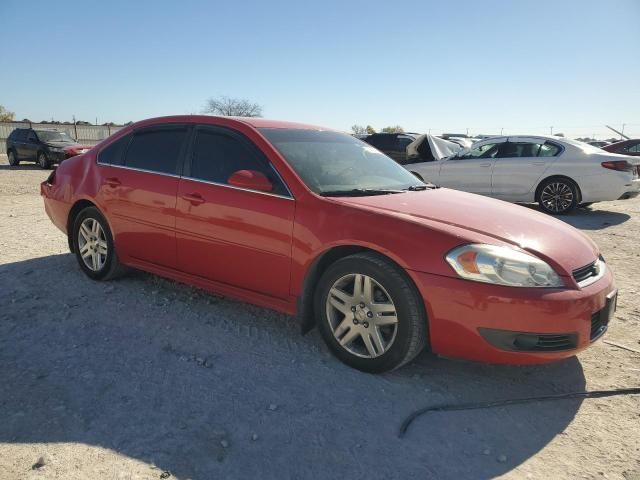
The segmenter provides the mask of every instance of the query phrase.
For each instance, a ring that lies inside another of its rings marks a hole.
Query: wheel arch
[[[373,253],[387,260],[404,272],[407,278],[418,293],[420,291],[410,275],[406,273],[406,269],[395,260],[387,255],[375,249],[366,246],[351,244],[334,246],[318,254],[312,261],[305,274],[302,287],[302,291],[298,298],[297,313],[301,328],[301,333],[304,335],[314,328],[316,322],[314,310],[314,296],[319,280],[328,267],[337,261],[348,256],[360,253]],[[424,303],[424,299],[419,296],[423,308],[426,314],[427,307]]]
[[[534,200],[539,203],[539,197],[541,190],[542,185],[547,181],[553,179],[560,179],[568,181],[572,183],[576,188],[578,195],[578,205],[582,199],[582,194],[581,189],[577,181],[570,177],[566,175],[558,174],[553,174],[555,175],[550,175],[543,178],[539,181],[535,191]]]
[[[71,208],[67,220],[67,237],[69,249],[71,253],[75,253],[73,240],[72,236],[72,232],[73,226],[75,219],[80,212],[86,208],[93,207],[101,211],[96,204],[87,199],[80,199],[75,202]]]

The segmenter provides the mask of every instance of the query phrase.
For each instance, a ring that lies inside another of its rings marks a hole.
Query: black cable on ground
[[[398,437],[403,438],[412,422],[418,417],[424,414],[435,412],[457,411],[482,409],[536,402],[582,398],[588,399],[599,398],[622,395],[636,395],[640,394],[640,387],[633,388],[629,388],[606,390],[599,390],[586,392],[578,392],[514,399],[500,400],[485,402],[460,404],[456,405],[447,404],[428,407],[415,411],[404,420],[399,430]]]

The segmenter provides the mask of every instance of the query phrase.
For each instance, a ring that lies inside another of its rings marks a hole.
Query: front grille
[[[597,265],[597,261],[595,261],[590,264],[583,267],[577,269],[572,272],[573,277],[578,284],[592,277],[597,276],[599,272]]]

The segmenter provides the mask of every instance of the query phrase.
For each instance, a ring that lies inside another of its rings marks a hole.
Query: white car
[[[512,202],[539,203],[543,210],[553,214],[566,214],[579,205],[636,197],[640,192],[640,157],[613,154],[581,142],[550,136],[502,136],[488,138],[476,143],[470,148],[462,150],[451,156],[427,162],[415,157],[414,162],[403,166],[423,180],[444,187],[480,194]]]

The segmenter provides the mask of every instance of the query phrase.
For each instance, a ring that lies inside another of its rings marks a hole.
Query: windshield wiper
[[[357,196],[380,195],[402,193],[406,193],[406,190],[388,189],[360,188],[356,188],[349,190],[337,190],[321,192],[320,195],[329,197],[334,196]]]
[[[405,190],[410,191],[421,191],[429,189],[434,189],[439,188],[435,185],[430,183],[426,184],[419,184],[413,185],[405,189]]]

